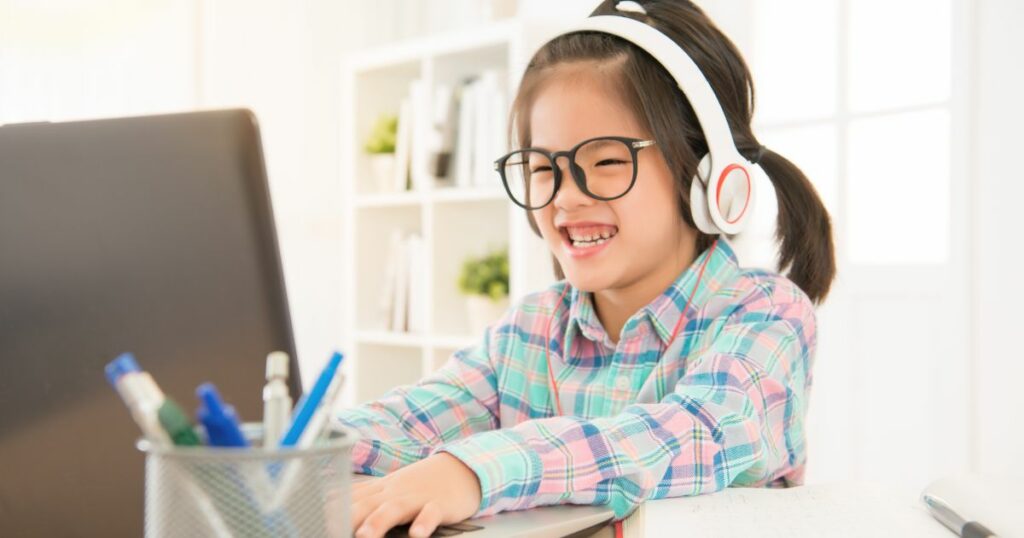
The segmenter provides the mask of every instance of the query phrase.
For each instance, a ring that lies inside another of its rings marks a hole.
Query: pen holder
[[[351,537],[350,520],[351,450],[357,435],[352,431],[333,424],[321,441],[310,448],[262,449],[262,424],[248,424],[242,427],[253,448],[158,446],[141,439],[136,445],[146,456],[145,519],[145,536],[151,538],[208,536],[213,537]]]

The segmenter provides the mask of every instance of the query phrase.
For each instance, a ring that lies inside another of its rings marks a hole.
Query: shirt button
[[[615,388],[620,391],[625,391],[631,389],[631,379],[627,376],[623,375],[616,378],[615,384]]]

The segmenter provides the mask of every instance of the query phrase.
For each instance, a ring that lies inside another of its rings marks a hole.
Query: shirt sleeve
[[[488,356],[492,329],[488,329],[481,343],[456,352],[442,368],[414,385],[393,389],[378,400],[341,412],[338,417],[341,423],[357,431],[360,436],[352,451],[352,469],[357,473],[383,475],[424,458],[443,443],[495,428],[497,424],[497,402],[496,377]]]
[[[669,393],[656,404],[632,404],[615,416],[588,419],[566,416],[530,420],[511,428],[482,433],[442,446],[439,450],[449,452],[475,471],[483,489],[478,516],[548,504],[609,504],[622,519],[646,499],[713,493],[730,485],[763,486],[802,467],[805,457],[803,426],[814,338],[813,305],[791,282],[792,289],[770,293],[760,289],[728,315],[712,341],[685,359],[685,372]]]

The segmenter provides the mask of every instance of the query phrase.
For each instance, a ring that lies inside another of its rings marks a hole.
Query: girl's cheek
[[[552,240],[554,235],[557,231],[555,229],[551,213],[546,208],[534,211],[534,217],[541,232],[543,238],[548,241]]]

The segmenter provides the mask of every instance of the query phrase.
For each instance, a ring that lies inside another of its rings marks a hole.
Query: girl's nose
[[[553,203],[560,208],[564,209],[568,209],[582,205],[590,205],[594,200],[581,191],[577,185],[571,167],[577,167],[577,173],[582,174],[577,165],[570,160],[567,156],[560,156],[556,158],[555,165],[561,168],[561,180],[559,188],[555,195]],[[563,158],[566,165],[562,168],[559,163]]]

